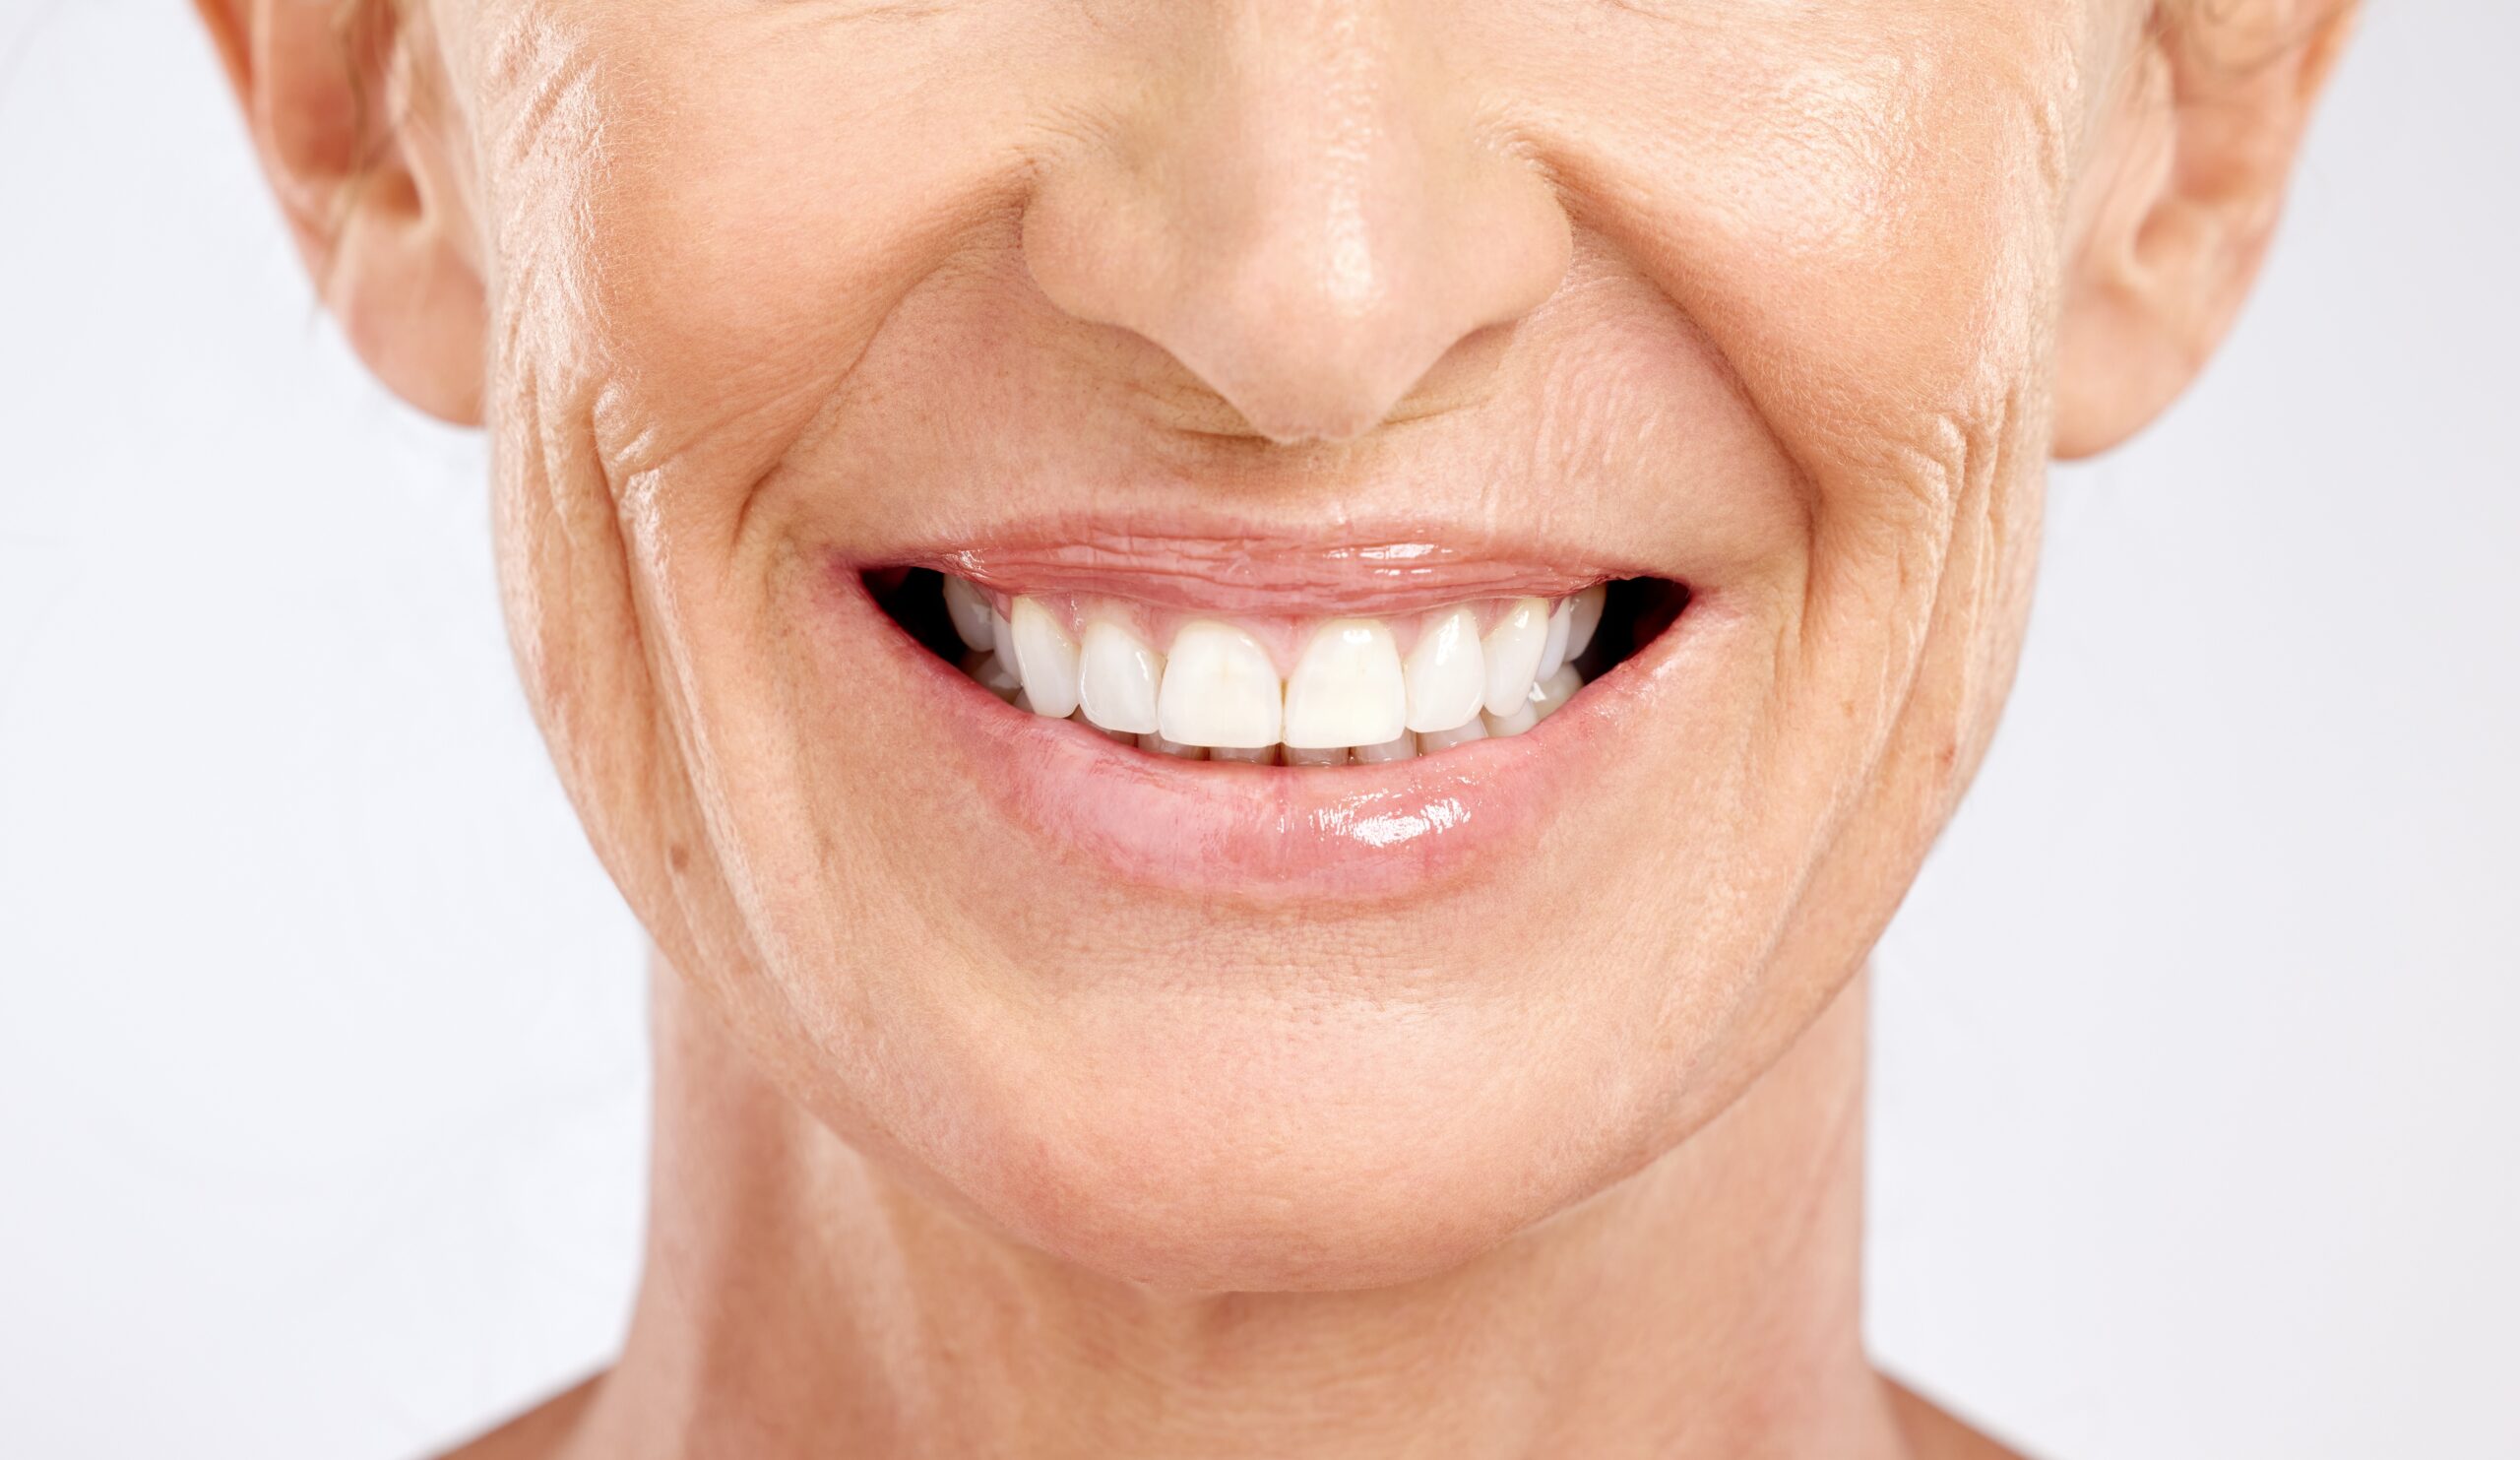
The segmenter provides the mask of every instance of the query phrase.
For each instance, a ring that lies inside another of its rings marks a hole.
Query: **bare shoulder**
[[[598,1373],[443,1456],[440,1460],[549,1460],[561,1452],[599,1386],[603,1375]]]
[[[1886,1375],[1882,1381],[1911,1453],[1919,1460],[2026,1460],[2020,1453],[1992,1439],[1923,1396]]]

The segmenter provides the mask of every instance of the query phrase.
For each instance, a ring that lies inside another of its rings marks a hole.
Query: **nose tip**
[[[1408,76],[1387,39],[1360,39],[1351,31],[1338,56],[1302,55],[1302,48],[1239,57],[1220,73],[1237,79],[1184,107],[1177,89],[1149,89],[1176,98],[1164,114],[1128,117],[1098,145],[1044,168],[1024,220],[1025,260],[1042,293],[1072,317],[1130,330],[1161,348],[1258,435],[1280,444],[1351,441],[1391,417],[1415,389],[1433,386],[1448,359],[1472,368],[1467,339],[1524,317],[1555,291],[1571,258],[1571,226],[1544,177],[1444,114],[1445,87]],[[1236,43],[1269,49],[1273,37],[1242,34]]]

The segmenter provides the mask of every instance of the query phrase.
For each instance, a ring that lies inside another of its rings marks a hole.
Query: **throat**
[[[647,1269],[623,1357],[588,1398],[563,1453],[636,1460],[652,1455],[1102,1457],[1359,1457],[1424,1453],[1488,1460],[1566,1456],[1899,1455],[1897,1420],[1859,1346],[1863,981],[1859,976],[1788,1054],[1723,1113],[1630,1177],[1453,1270],[1392,1289],[1279,1294],[1164,1292],[1088,1271],[1011,1239],[900,1181],[785,1096],[662,962],[655,971],[657,1121]]]

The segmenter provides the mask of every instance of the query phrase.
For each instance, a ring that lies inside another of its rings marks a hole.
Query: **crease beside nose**
[[[1395,99],[1396,87],[1303,89],[1299,84],[1162,117],[1045,169],[1024,220],[1024,256],[1038,286],[1060,310],[1085,321],[1122,327],[1157,345],[1233,410],[1250,431],[1280,443],[1352,440],[1385,421],[1466,337],[1521,319],[1555,292],[1571,258],[1571,226],[1547,180],[1527,162]]]

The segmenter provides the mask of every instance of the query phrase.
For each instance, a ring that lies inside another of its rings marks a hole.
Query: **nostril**
[[[1519,321],[1555,293],[1572,264],[1573,228],[1555,190],[1537,164],[1498,147],[1486,128],[1412,73],[1414,49],[1340,50],[1335,68],[1371,84],[1329,87],[1299,26],[1238,28],[1215,43],[1238,49],[1195,106],[1126,113],[1039,165],[1021,222],[1021,247],[1032,280],[1050,303],[1076,321],[1126,330],[1162,350],[1250,433],[1283,444],[1353,440],[1497,355],[1461,347],[1479,335]]]

